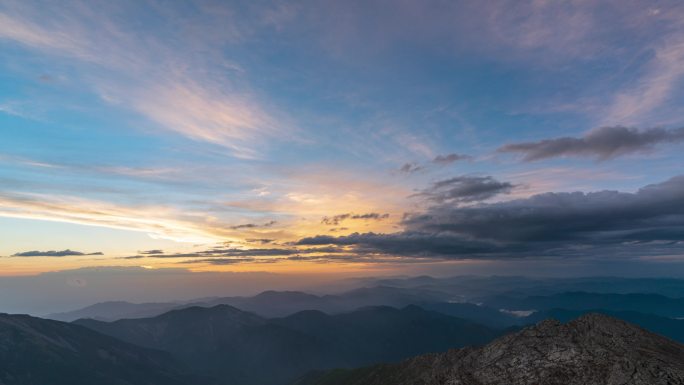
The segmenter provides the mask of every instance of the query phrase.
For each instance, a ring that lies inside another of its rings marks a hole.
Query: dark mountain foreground
[[[200,384],[204,382],[184,376],[178,370],[178,364],[168,354],[135,346],[95,332],[80,326],[22,315],[14,315],[0,314],[0,385],[163,385]]]
[[[396,364],[390,364],[352,370],[338,370],[311,374],[295,383],[299,385],[502,385],[666,385],[684,384],[684,346],[625,322],[601,314],[588,314],[565,324],[552,320],[547,320],[519,332],[502,337],[483,347],[452,350],[445,353],[424,355]]]
[[[172,311],[153,318],[121,320],[109,323],[92,320],[80,320],[76,323],[127,342],[142,346],[166,351],[199,373],[216,378],[223,385],[281,385],[288,384],[311,370],[338,368],[351,368],[383,362],[396,362],[416,355],[446,350],[450,348],[485,344],[500,335],[500,331],[457,318],[411,306],[401,309],[386,307],[370,307],[343,314],[330,315],[317,311],[306,311],[282,318],[269,319],[226,305],[220,305],[212,308],[194,307]]]

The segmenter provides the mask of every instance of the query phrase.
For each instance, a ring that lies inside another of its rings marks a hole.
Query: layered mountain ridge
[[[121,320],[109,323],[92,320],[80,320],[76,323],[127,342],[168,352],[188,366],[216,378],[223,384],[285,384],[313,369],[344,367],[350,368],[380,362],[392,362],[428,352],[443,351],[450,348],[484,344],[499,336],[502,332],[461,319],[411,306],[400,309],[389,307],[370,307],[343,314],[330,315],[317,311],[303,311],[284,318],[266,319],[227,305],[219,305],[211,308],[193,307],[169,312],[153,318]]]

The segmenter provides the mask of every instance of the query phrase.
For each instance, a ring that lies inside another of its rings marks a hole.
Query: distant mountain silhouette
[[[514,310],[535,310],[540,311],[554,309],[582,310],[595,309],[603,309],[613,311],[632,311],[657,315],[667,317],[684,317],[684,298],[670,298],[662,295],[637,293],[627,294],[572,292],[567,292],[548,296],[532,296],[521,298],[501,295],[486,299],[485,303],[489,306]]]
[[[449,348],[486,343],[499,335],[499,331],[457,318],[411,306],[400,310],[389,307],[371,307],[344,314],[328,315],[319,311],[304,311],[284,318],[266,319],[227,305],[219,305],[211,308],[193,307],[169,312],[153,318],[122,320],[110,323],[91,320],[80,320],[75,323],[131,343],[167,351],[197,371],[220,379],[222,384],[263,385],[286,384],[310,370],[340,367],[353,367],[380,362],[397,361],[414,355],[445,350]]]
[[[521,324],[521,318],[502,312],[498,309],[493,308],[486,306],[469,303],[432,302],[431,302],[429,303],[419,303],[418,305],[425,309],[456,317],[465,319],[494,328],[500,329],[509,327],[515,325]]]
[[[181,303],[170,302],[152,303],[139,303],[139,304],[122,301],[109,301],[98,303],[84,308],[72,311],[46,315],[45,317],[50,319],[68,322],[73,321],[77,319],[88,318],[104,321],[113,321],[126,318],[141,318],[152,317],[169,311],[178,307],[188,306]]]
[[[502,337],[483,347],[452,350],[445,353],[424,355],[396,364],[382,365],[352,370],[338,370],[308,374],[295,385],[538,385],[671,385],[684,383],[684,345],[671,341],[630,324],[604,315],[588,314],[566,324],[548,320],[516,333]]]
[[[135,346],[77,325],[31,317],[26,315],[16,315],[0,314],[0,384],[8,385],[180,385],[185,384],[190,385],[204,383],[197,378],[188,378],[179,369],[179,363],[168,354]]]
[[[267,291],[255,296],[206,298],[179,302],[133,304],[125,302],[105,302],[77,310],[47,315],[47,318],[68,321],[85,318],[113,321],[119,319],[152,317],[175,309],[192,306],[210,307],[220,304],[226,304],[267,317],[281,317],[305,310],[319,310],[330,314],[350,311],[365,306],[383,306],[402,307],[415,304],[426,307],[428,303],[478,303],[494,309],[525,310],[546,310],[557,308],[584,310],[596,308],[625,311],[635,311],[673,317],[683,316],[684,299],[674,298],[684,293],[684,279],[640,279],[601,277],[559,279],[514,277],[490,277],[464,276],[444,278],[435,278],[423,276],[403,279],[358,279],[358,284],[366,287],[332,295],[318,295],[293,291]],[[501,322],[490,317],[496,313],[485,314],[478,308],[470,320],[485,322],[491,326],[500,326]],[[503,323],[516,321],[503,317]],[[455,313],[461,318],[469,313]],[[443,309],[449,315],[454,309]]]
[[[85,308],[67,312],[50,314],[47,318],[71,322],[83,318],[88,318],[106,321],[125,319],[153,317],[175,309],[195,306],[210,307],[222,304],[230,305],[266,317],[281,317],[305,310],[317,310],[329,313],[348,312],[365,306],[382,306],[403,307],[412,304],[428,302],[439,302],[449,300],[451,295],[436,291],[417,289],[407,289],[383,286],[356,289],[336,295],[327,295],[321,296],[295,291],[266,291],[252,297],[223,297],[182,302],[154,303],[147,303],[137,304],[120,301],[99,303]]]

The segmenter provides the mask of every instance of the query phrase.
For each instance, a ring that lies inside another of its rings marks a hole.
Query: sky
[[[284,1],[0,0],[0,276],[53,276],[59,271],[103,271],[140,273],[141,269],[194,275],[199,286],[205,274],[276,273],[310,277],[462,273],[684,275],[684,4],[678,1],[472,1],[414,0]],[[82,287],[70,278],[62,282],[69,287]]]

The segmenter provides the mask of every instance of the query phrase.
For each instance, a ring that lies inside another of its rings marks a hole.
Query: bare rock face
[[[454,350],[445,353],[420,356],[395,365],[385,365],[353,371],[325,374],[305,384],[318,385],[474,385],[665,385],[684,384],[684,346],[625,322],[600,314],[590,314],[565,324],[552,320],[548,320],[514,334],[503,337],[483,347]]]

